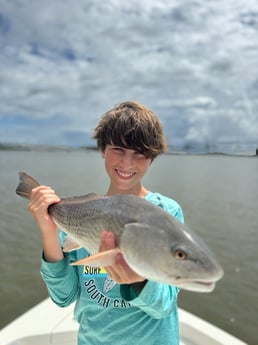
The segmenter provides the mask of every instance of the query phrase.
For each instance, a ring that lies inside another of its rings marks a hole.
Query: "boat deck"
[[[0,345],[48,345],[52,344],[57,345],[75,345],[77,342],[77,336],[78,324],[73,318],[73,311],[74,305],[64,308],[57,307],[50,299],[46,299],[15,320],[0,331]],[[201,319],[179,308],[180,332],[180,345],[247,345],[247,344],[220,329]]]

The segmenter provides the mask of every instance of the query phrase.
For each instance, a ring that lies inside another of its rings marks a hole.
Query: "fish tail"
[[[19,184],[16,189],[16,194],[22,197],[29,199],[30,197],[31,190],[36,187],[40,185],[37,181],[30,176],[23,172],[19,172],[19,178],[20,180]]]

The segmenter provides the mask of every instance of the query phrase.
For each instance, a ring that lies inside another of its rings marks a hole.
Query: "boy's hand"
[[[140,276],[136,273],[129,267],[124,259],[122,254],[117,254],[116,258],[116,262],[114,265],[106,267],[105,268],[110,278],[119,284],[133,284],[133,283],[145,281],[145,278]],[[100,253],[102,251],[113,249],[116,247],[116,243],[114,234],[112,232],[104,231],[103,231],[101,235],[101,240],[99,248]]]
[[[60,198],[55,194],[54,190],[46,186],[40,185],[32,190],[30,197],[30,202],[29,200],[28,208],[31,214],[40,228],[43,234],[45,232],[57,232],[57,227],[50,217],[48,213],[48,206],[52,204],[60,201]]]
[[[57,262],[63,259],[63,253],[59,243],[58,228],[51,218],[48,213],[48,209],[49,205],[59,202],[60,198],[56,195],[54,190],[49,187],[41,185],[35,188],[31,191],[30,200],[28,206],[29,211],[38,225],[40,229],[42,237],[43,249],[44,255],[44,259],[48,262]]]

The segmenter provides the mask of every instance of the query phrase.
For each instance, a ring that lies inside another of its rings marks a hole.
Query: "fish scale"
[[[117,198],[115,197],[111,197],[111,201],[108,206],[103,208],[103,204],[101,199],[87,201],[87,209],[84,204],[74,203],[67,204],[65,202],[64,205],[60,204],[54,204],[49,207],[49,213],[53,218],[60,228],[69,233],[72,232],[72,235],[76,237],[82,246],[87,248],[91,253],[95,253],[98,249],[98,243],[100,239],[101,231],[106,230],[111,231],[115,233],[118,245],[119,243],[120,236],[124,228],[125,224],[137,222],[137,217],[133,216],[130,216],[130,207],[128,207],[127,212],[121,212],[117,208]],[[122,208],[126,209],[125,201],[128,201],[128,198],[125,198]],[[84,202],[87,198],[86,194]]]

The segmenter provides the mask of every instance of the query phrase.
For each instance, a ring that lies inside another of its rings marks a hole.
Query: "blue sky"
[[[124,100],[136,100],[155,111],[163,123],[169,144],[196,142],[214,143],[225,142],[258,142],[258,0],[127,0],[84,1],[64,0],[0,0],[0,142],[10,143],[68,145],[86,145],[91,143],[90,136],[102,113]]]

